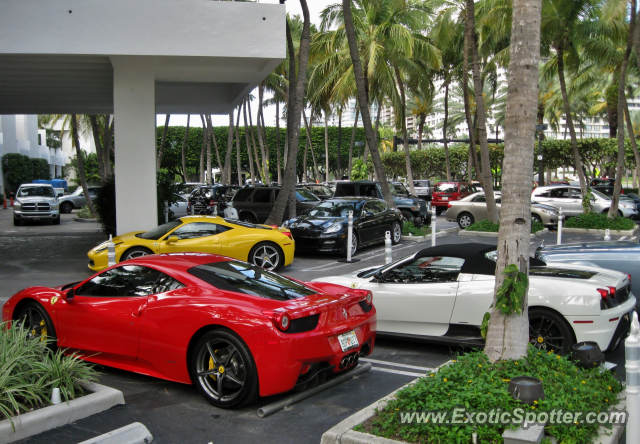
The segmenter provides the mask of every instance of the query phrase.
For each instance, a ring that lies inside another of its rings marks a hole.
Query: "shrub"
[[[157,174],[157,201],[158,223],[160,225],[165,223],[164,218],[164,214],[165,200],[170,205],[176,202],[176,195],[179,191],[180,187],[175,182],[174,176],[166,170],[160,170]],[[173,213],[170,209],[170,219],[173,219]]]
[[[499,232],[500,223],[495,224],[488,220],[483,220],[474,223],[467,228],[466,231],[489,232]],[[531,234],[536,233],[544,229],[544,226],[540,223],[536,221],[533,221],[531,227]]]
[[[41,179],[47,180],[51,180],[51,173],[49,164],[46,159],[38,158],[30,158],[31,167],[32,173],[32,180]]]
[[[115,176],[111,175],[102,185],[98,191],[94,204],[96,210],[98,222],[100,223],[103,231],[107,236],[109,235],[116,236],[116,206],[115,183]]]
[[[584,214],[580,216],[568,218],[564,225],[567,228],[601,229],[622,230],[630,230],[634,229],[636,225],[635,222],[627,218],[617,216],[612,219],[608,218],[607,214],[600,214],[591,213],[587,214]]]
[[[27,339],[28,332],[14,321],[9,329],[7,323],[0,323],[0,391],[0,415],[9,419],[14,416],[32,409],[45,406],[51,402],[50,397],[51,390],[56,387],[60,389],[62,399],[68,401],[82,395],[83,391],[78,383],[97,381],[98,374],[90,363],[82,360],[75,353],[67,356],[62,349],[53,352],[47,347],[47,341],[31,340]]]
[[[416,236],[423,236],[430,235],[431,231],[429,227],[425,226],[420,227],[416,227],[412,222],[405,222],[402,227],[402,235],[407,236],[411,235]]]
[[[569,358],[529,346],[527,356],[519,360],[500,361],[492,363],[482,351],[476,351],[460,356],[451,364],[443,367],[437,372],[421,378],[413,385],[400,390],[384,410],[355,429],[384,437],[396,439],[411,443],[427,443],[454,444],[471,442],[471,436],[474,431],[478,434],[478,443],[503,443],[502,433],[509,425],[495,424],[435,424],[431,422],[401,423],[401,414],[410,412],[445,411],[451,414],[456,407],[461,407],[467,411],[512,411],[517,408],[536,412],[554,410],[572,411],[578,409],[585,411],[605,411],[618,402],[617,395],[623,388],[612,372],[600,372],[600,368],[586,369],[578,368]],[[507,391],[511,378],[524,375],[540,378],[543,382],[545,397],[530,407],[514,399]],[[545,431],[563,443],[590,443],[598,433],[599,424],[559,424],[547,423]]]
[[[88,206],[84,205],[77,213],[77,218],[83,219],[92,218],[92,215],[90,211]]]

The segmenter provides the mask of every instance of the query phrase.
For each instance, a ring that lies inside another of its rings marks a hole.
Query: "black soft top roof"
[[[454,244],[442,245],[423,249],[416,253],[415,258],[435,256],[444,256],[461,258],[465,261],[461,268],[461,273],[493,275],[495,274],[496,263],[484,255],[489,252],[496,250],[497,247],[486,244],[478,243],[468,243],[466,244]],[[538,259],[530,258],[530,267],[537,266],[545,266],[546,263]]]

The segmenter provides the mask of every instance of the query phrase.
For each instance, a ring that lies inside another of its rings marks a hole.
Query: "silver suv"
[[[50,221],[55,225],[59,225],[60,221],[59,204],[53,186],[48,184],[23,184],[18,189],[14,203],[13,212],[14,225],[21,225],[23,221],[30,220],[35,221],[46,220]]]
[[[430,180],[414,180],[413,183],[416,194],[419,198],[429,201],[431,201],[432,197],[432,190],[433,192],[432,184]]]
[[[581,188],[574,186],[564,186],[544,186],[535,188],[532,193],[531,201],[553,206],[562,209],[564,215],[568,217],[581,215],[583,212]],[[611,205],[611,201],[610,197],[596,190],[590,189],[593,197],[591,202],[594,212],[599,213],[607,213]],[[628,217],[634,217],[638,215],[636,207],[632,202],[626,202],[620,201],[618,207],[618,211],[621,216]]]

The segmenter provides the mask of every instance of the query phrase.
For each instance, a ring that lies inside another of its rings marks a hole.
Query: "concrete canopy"
[[[0,4],[0,114],[114,114],[115,123],[118,232],[149,229],[156,225],[155,156],[155,114],[227,114],[286,57],[285,32],[285,9],[284,5],[193,0],[2,0]]]

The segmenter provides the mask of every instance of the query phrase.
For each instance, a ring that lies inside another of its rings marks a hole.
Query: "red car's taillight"
[[[210,200],[209,205],[209,206],[213,207],[215,204],[216,206],[218,202],[214,200]]]
[[[451,208],[452,207],[451,203],[448,203],[447,208]]]
[[[274,324],[279,330],[284,331],[288,330],[290,323],[290,318],[289,314],[283,311],[276,311],[266,310],[262,312],[271,319]]]

